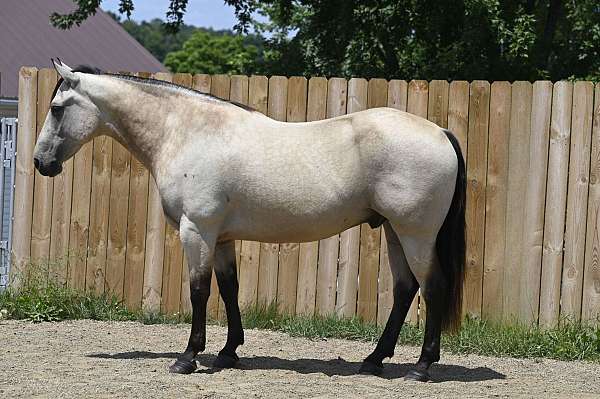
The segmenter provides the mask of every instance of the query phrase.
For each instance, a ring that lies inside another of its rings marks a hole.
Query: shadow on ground
[[[243,370],[288,370],[303,374],[322,373],[328,376],[344,376],[357,375],[361,362],[348,362],[341,358],[329,360],[313,359],[297,359],[291,360],[270,356],[242,357],[236,368]],[[457,381],[462,382],[477,382],[501,379],[505,379],[506,375],[486,367],[470,368],[458,365],[435,364],[431,367],[430,374],[433,382]],[[176,359],[179,353],[171,352],[159,352],[133,351],[112,354],[104,353],[89,354],[87,357],[118,360],[127,359]],[[386,363],[381,378],[390,379],[403,378],[413,366],[413,363]],[[211,374],[221,370],[211,367],[216,355],[202,354],[197,357],[198,364],[205,367],[195,372]]]

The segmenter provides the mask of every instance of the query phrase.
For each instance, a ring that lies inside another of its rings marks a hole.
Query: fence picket
[[[521,298],[523,294],[521,286],[521,264],[524,258],[524,233],[525,207],[523,203],[527,196],[528,177],[526,172],[530,166],[531,107],[532,99],[532,85],[528,82],[519,81],[513,83],[512,89],[510,135],[509,140],[509,162],[507,200],[506,237],[504,287],[503,317],[507,322],[519,316],[520,310]]]
[[[449,84],[448,128],[457,138],[460,144],[464,159],[467,161],[467,149],[468,145],[467,138],[469,118],[469,83],[465,81],[454,81]]]
[[[36,169],[34,176],[33,210],[31,232],[31,260],[36,263],[47,265],[49,260],[51,227],[52,217],[52,203],[54,178],[42,176]],[[38,71],[37,104],[37,133],[36,138],[39,135],[47,114],[51,100],[51,96],[57,83],[57,72],[53,69],[45,68]]]
[[[596,84],[593,117],[593,124],[590,174],[586,241],[585,264],[583,287],[582,310],[582,321],[589,323],[597,321],[600,316],[600,264],[599,260],[600,244],[600,186],[599,182],[600,176],[600,84]]]
[[[113,140],[111,174],[111,185],[109,205],[108,232],[107,258],[106,271],[106,283],[105,290],[122,300],[124,293],[124,279],[126,258],[127,228],[129,209],[130,173],[131,154],[127,149],[117,142]]]
[[[565,247],[562,278],[560,309],[560,316],[575,321],[580,321],[581,311],[585,245],[588,190],[588,184],[590,168],[590,154],[594,88],[592,82],[580,82],[574,83],[573,98],[572,127],[568,185],[565,239]]]
[[[467,235],[467,260],[465,273],[464,302],[463,310],[467,313],[476,316],[481,315],[481,293],[483,281],[483,252],[485,228],[485,195],[488,141],[489,106],[490,86],[487,81],[475,81],[471,83],[470,93],[467,156],[468,160],[467,167],[467,190],[466,213]]]
[[[11,254],[11,281],[17,288],[21,282],[22,274],[30,261],[31,249],[31,231],[33,203],[34,181],[33,153],[36,137],[36,117],[38,74],[37,68],[23,67],[19,71],[19,93],[18,116],[19,121],[18,134],[18,154],[15,164],[15,180],[13,218],[13,232]]]
[[[523,236],[522,259],[520,269],[520,283],[521,291],[519,307],[519,319],[527,324],[538,321],[540,279],[542,252],[545,196],[546,190],[548,153],[552,90],[552,83],[547,81],[537,81],[533,85],[531,112],[531,129],[529,145],[529,172],[527,176],[525,202],[524,219],[522,220]]]
[[[567,194],[568,168],[570,145],[573,86],[570,82],[561,81],[554,84],[552,105],[551,126],[547,180],[543,246],[540,297],[539,323],[543,328],[558,325],[560,295],[561,273],[563,257],[564,235]]]
[[[493,242],[495,245],[486,245],[484,251],[484,263],[482,309],[482,315],[487,319],[498,321],[502,320],[504,275],[505,267],[505,239],[508,174],[511,98],[512,88],[510,82],[495,82],[491,85],[487,176],[485,198],[486,203],[485,214],[485,237],[487,242]]]

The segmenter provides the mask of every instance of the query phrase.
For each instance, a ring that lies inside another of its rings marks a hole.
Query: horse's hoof
[[[404,379],[413,381],[426,382],[430,380],[430,376],[428,372],[425,370],[411,369],[404,377]]]
[[[234,352],[233,357],[231,354],[219,353],[216,359],[214,360],[213,365],[214,368],[223,369],[231,368],[235,367],[239,360],[239,358]]]
[[[169,368],[169,373],[186,374],[191,374],[196,370],[197,366],[195,360],[190,361],[182,359],[178,359]]]
[[[383,365],[378,365],[364,360],[359,370],[360,375],[361,374],[365,374],[378,376],[382,374],[383,370]]]

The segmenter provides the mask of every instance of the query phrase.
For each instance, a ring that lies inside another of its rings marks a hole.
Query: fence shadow
[[[328,360],[314,359],[296,359],[292,360],[271,356],[242,357],[237,368],[243,370],[286,370],[304,374],[320,373],[330,376],[346,376],[357,375],[361,363],[348,361],[341,358]],[[457,381],[462,382],[477,382],[501,379],[506,379],[505,375],[487,367],[479,367],[471,368],[458,365],[434,364],[431,368],[430,374],[433,382]],[[107,359],[175,359],[179,353],[166,352],[132,351],[112,354],[100,353],[86,355],[89,357]],[[404,377],[413,366],[413,363],[386,363],[381,378],[392,380]],[[216,356],[209,354],[201,354],[197,358],[198,365],[205,367],[195,371],[198,373],[211,374],[221,371],[211,366]]]

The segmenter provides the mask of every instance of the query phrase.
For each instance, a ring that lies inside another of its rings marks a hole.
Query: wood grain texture
[[[484,243],[485,229],[485,191],[487,179],[487,160],[490,90],[490,84],[486,81],[472,81],[470,90],[467,159],[467,184],[466,217],[467,230],[466,235],[466,244],[467,255],[466,260],[463,311],[468,315],[481,316],[481,296],[483,280]]]
[[[296,297],[296,314],[313,315],[315,308],[318,253],[319,242],[300,243],[299,250],[298,279]],[[326,78],[318,77],[312,77],[308,83],[307,110],[307,121],[321,120],[326,118],[327,90],[328,82]]]
[[[69,233],[68,280],[68,286],[78,290],[85,290],[87,254],[89,227],[92,172],[93,142],[88,142],[75,154],[74,159],[73,191],[71,216]]]
[[[551,327],[558,324],[560,304],[560,294],[564,239],[568,176],[568,168],[570,148],[572,103],[573,95],[573,85],[569,82],[562,81],[554,84],[550,133],[549,154],[547,180],[541,279],[540,296],[539,325],[543,327]]]
[[[449,86],[448,124],[448,128],[457,138],[460,144],[463,155],[467,162],[467,150],[468,144],[467,140],[469,111],[469,94],[470,90],[469,83],[465,81],[452,81]]]
[[[581,311],[585,245],[588,192],[588,185],[590,169],[590,154],[594,88],[592,83],[579,81],[574,84],[570,155],[565,238],[565,249],[563,263],[560,316],[575,321],[580,321]]]
[[[124,300],[127,305],[134,309],[140,308],[142,304],[144,268],[145,263],[146,241],[146,232],[148,212],[148,205],[149,183],[150,176],[148,171],[139,160],[132,157],[130,168],[130,182],[129,211],[127,217],[127,224],[126,243],[127,247],[126,256],[126,261],[124,273]]]
[[[593,117],[591,157],[589,189],[587,225],[584,278],[583,285],[582,308],[582,314],[581,318],[583,322],[592,323],[597,322],[600,316],[600,204],[600,91],[600,84],[596,84]]]
[[[71,211],[73,188],[73,158],[63,162],[63,170],[58,176],[54,177],[52,207],[52,217],[50,241],[49,270],[50,277],[59,283],[65,284],[67,280],[67,271],[69,247],[69,234]]]
[[[519,306],[519,320],[527,324],[537,323],[539,310],[540,279],[542,254],[545,198],[546,191],[549,133],[552,93],[552,83],[547,81],[538,81],[533,84],[531,112],[531,128],[528,157],[529,161],[526,186],[524,218],[522,222],[523,234],[522,258],[520,268],[520,282],[521,292]]]
[[[484,262],[482,309],[482,316],[489,320],[502,321],[504,276],[505,269],[506,217],[509,153],[509,142],[512,88],[510,82],[494,82],[491,86],[487,178],[485,197],[486,204],[485,213],[485,235],[486,243],[494,243],[490,245],[485,245]]]
[[[520,282],[521,270],[523,266],[524,232],[523,222],[525,217],[525,208],[524,203],[527,193],[529,158],[530,153],[529,149],[531,130],[531,114],[532,86],[530,82],[520,81],[513,83],[512,89],[510,135],[509,140],[509,160],[507,202],[505,265],[503,296],[503,319],[509,322],[519,317],[522,289]]]
[[[18,106],[19,132],[18,154],[15,164],[15,179],[13,217],[14,216],[11,255],[11,284],[16,288],[21,282],[21,275],[30,259],[31,241],[31,231],[33,204],[34,178],[33,153],[36,137],[37,87],[38,69],[29,67],[22,67],[19,71],[19,102]]]
[[[427,119],[435,123],[439,126],[444,128],[448,128],[449,86],[448,82],[444,80],[432,80],[429,85],[428,106],[428,112]]]
[[[123,299],[127,241],[127,226],[129,210],[130,172],[131,155],[127,149],[117,142],[113,140],[111,174],[111,186],[109,206],[108,235],[107,255],[105,291],[115,295],[118,299]]]
[[[88,256],[86,268],[86,289],[99,293],[103,293],[105,282],[106,254],[107,242],[110,190],[110,186],[112,151],[112,139],[105,136],[94,138],[93,145],[92,184],[90,206],[90,220],[88,248]]]
[[[52,217],[52,209],[53,189],[54,179],[49,177],[43,176],[35,169],[34,182],[33,205],[33,210],[31,232],[31,260],[37,264],[43,265],[47,265],[49,260],[51,227]],[[47,115],[52,98],[52,94],[57,82],[57,72],[53,69],[45,68],[38,71],[37,101],[37,132],[36,137],[39,135]]]

